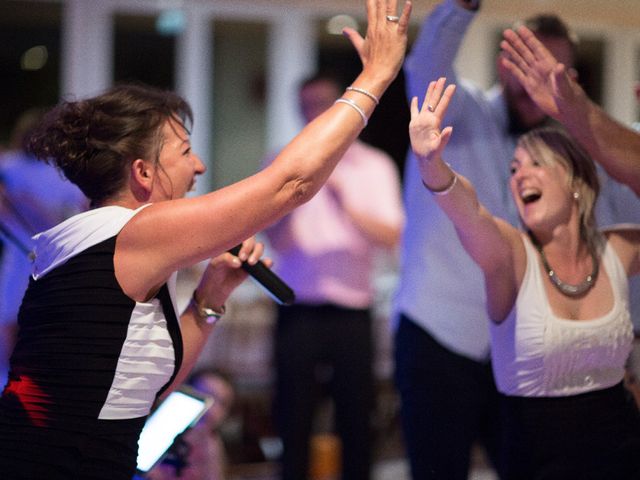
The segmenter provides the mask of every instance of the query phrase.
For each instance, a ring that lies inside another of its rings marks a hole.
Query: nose
[[[206,165],[204,163],[199,156],[200,155],[193,155],[192,157],[194,158],[195,164],[194,168],[196,176],[204,173],[207,169]]]

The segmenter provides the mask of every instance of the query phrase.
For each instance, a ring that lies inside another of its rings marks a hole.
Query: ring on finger
[[[427,106],[427,110],[431,112],[434,112],[435,109],[434,108],[432,105],[428,104]]]
[[[386,18],[387,21],[392,22],[399,22],[400,17],[391,15],[387,15]]]

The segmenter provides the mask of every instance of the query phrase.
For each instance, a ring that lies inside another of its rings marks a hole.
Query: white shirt
[[[599,318],[579,321],[560,318],[553,313],[545,291],[543,274],[535,248],[527,237],[523,235],[527,259],[526,271],[517,298],[514,310],[504,322],[491,324],[493,368],[498,390],[506,395],[532,397],[552,397],[573,395],[614,386],[623,379],[625,363],[630,352],[633,339],[633,330],[628,307],[628,280],[625,270],[613,248],[608,242],[601,257],[604,269],[600,274],[607,274],[613,290],[614,302],[611,310]]]

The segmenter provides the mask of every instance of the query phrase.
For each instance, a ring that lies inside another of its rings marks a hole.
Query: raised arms
[[[452,127],[441,128],[441,124],[455,90],[455,85],[445,86],[445,79],[441,78],[436,82],[430,82],[424,101],[420,107],[417,97],[413,98],[411,104],[411,120],[409,129],[412,149],[417,159],[425,190],[433,193],[433,199],[454,224],[459,238],[465,249],[484,272],[486,283],[488,312],[493,321],[500,322],[505,318],[511,309],[516,297],[519,281],[523,273],[525,260],[523,247],[519,232],[507,223],[492,216],[479,202],[472,184],[464,177],[454,172],[442,158],[443,152],[452,134]]]
[[[508,54],[502,60],[503,64],[515,75],[531,97],[543,111],[560,122],[578,141],[587,151],[595,161],[599,162],[614,179],[629,186],[636,194],[640,196],[640,134],[618,122],[588,98],[584,91],[564,65],[557,60],[528,28],[521,26],[515,31],[509,29],[505,31],[501,47]]]

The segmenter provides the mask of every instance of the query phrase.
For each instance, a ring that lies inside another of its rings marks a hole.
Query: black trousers
[[[412,478],[416,480],[467,480],[470,466],[470,454],[472,445],[476,441],[483,443],[493,464],[499,464],[498,447],[500,441],[499,424],[499,396],[494,383],[490,363],[477,362],[456,354],[442,346],[427,332],[403,314],[395,336],[396,383],[401,399],[401,412],[403,429]]]
[[[370,420],[374,400],[372,323],[369,311],[348,309],[332,305],[295,305],[280,308],[276,327],[274,348],[276,373],[275,408],[276,427],[283,443],[283,452],[281,463],[283,480],[301,480],[307,478],[309,466],[309,447],[313,424],[313,416],[320,390],[317,376],[319,369],[330,370],[329,390],[335,406],[336,430],[342,442],[342,478],[346,480],[368,480],[370,472],[372,440]]]

